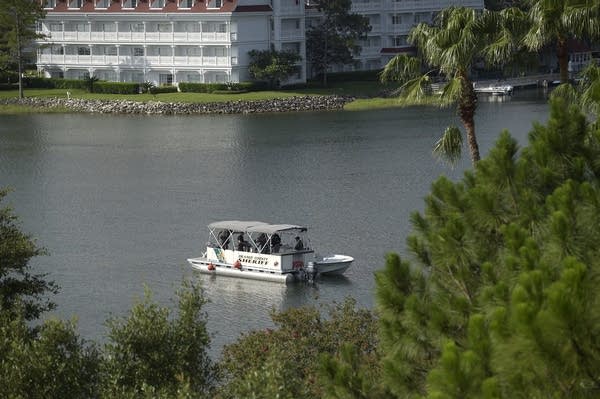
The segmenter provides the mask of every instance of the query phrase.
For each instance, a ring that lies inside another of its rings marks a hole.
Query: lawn
[[[346,105],[345,110],[363,110],[406,106],[394,98],[380,98],[383,93],[390,90],[394,86],[386,85],[372,81],[362,81],[358,82],[333,82],[327,87],[321,87],[313,82],[305,88],[291,89],[285,89],[274,91],[264,91],[241,93],[222,94],[200,93],[170,93],[125,95],[90,93],[84,90],[78,89],[25,89],[23,94],[27,97],[52,97],[67,98],[67,90],[72,98],[112,100],[127,100],[143,102],[152,101],[192,103],[201,103],[235,101],[239,100],[250,101],[284,98],[295,96],[343,95],[357,97],[358,99]],[[0,114],[43,112],[65,112],[65,109],[40,109],[14,105],[0,107]],[[14,98],[18,96],[18,91],[0,91],[0,99],[7,98]]]

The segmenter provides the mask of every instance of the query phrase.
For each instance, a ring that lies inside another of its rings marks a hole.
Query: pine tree
[[[600,272],[597,242],[600,238],[600,133],[577,109],[556,98],[551,105],[551,117],[546,125],[536,124],[529,136],[529,145],[521,150],[507,132],[502,133],[491,153],[456,183],[442,177],[434,183],[423,213],[412,215],[413,234],[407,240],[415,261],[412,265],[395,255],[388,255],[385,269],[376,275],[383,377],[386,386],[397,398],[596,398],[600,392],[600,297],[596,288]]]

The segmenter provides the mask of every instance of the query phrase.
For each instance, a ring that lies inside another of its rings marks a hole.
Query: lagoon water
[[[169,304],[184,277],[202,281],[210,302],[207,306],[214,355],[245,331],[271,326],[269,311],[308,304],[322,305],[353,296],[362,307],[374,307],[374,272],[383,266],[386,252],[393,251],[404,254],[410,212],[423,209],[423,200],[432,181],[444,174],[456,180],[470,164],[467,150],[463,161],[454,171],[432,159],[431,148],[448,124],[460,124],[453,109],[413,108],[376,111],[214,116],[125,116],[74,114],[0,116],[0,187],[10,186],[14,190],[7,199],[21,219],[23,229],[34,236],[51,255],[33,260],[34,271],[46,273],[62,287],[55,299],[59,308],[52,314],[62,318],[76,317],[83,338],[103,341],[106,317],[123,315],[148,286],[159,303]],[[355,256],[355,263],[342,278],[322,279],[316,286],[290,285],[200,275],[190,269],[185,258],[200,255],[207,237],[206,225],[212,221],[233,219],[261,220],[276,223],[304,224],[310,227],[312,245],[322,254],[335,252]],[[545,122],[549,112],[543,93],[523,90],[505,101],[480,101],[475,124],[483,156],[487,153],[502,129],[507,129],[523,144],[534,121]]]

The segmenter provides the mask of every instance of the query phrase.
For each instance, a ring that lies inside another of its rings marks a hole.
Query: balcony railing
[[[85,65],[98,66],[104,66],[109,65],[118,66],[170,66],[174,67],[199,66],[232,66],[231,58],[235,58],[237,64],[237,57],[219,56],[165,56],[161,55],[157,56],[148,56],[144,57],[140,56],[124,55],[119,56],[111,55],[71,55],[49,54],[41,54],[38,59],[38,63],[50,64],[81,66]]]
[[[409,11],[422,10],[440,10],[452,6],[477,7],[483,7],[483,0],[404,0],[400,1],[390,0],[385,0],[384,7],[385,9],[394,10],[405,10]]]
[[[93,32],[54,31],[50,32],[46,31],[42,34],[48,35],[46,40],[57,42],[65,41],[86,43],[89,42],[96,43],[100,41],[139,42],[156,42],[161,43],[184,42],[196,41],[199,42],[228,42],[233,40],[237,40],[237,33],[217,32],[134,32],[130,31],[122,32]]]
[[[352,10],[360,12],[365,11],[380,10],[382,5],[382,1],[371,1],[369,2],[353,2],[352,5]]]
[[[280,34],[282,40],[283,39],[302,39],[303,37],[303,33],[302,29],[294,29],[292,30],[282,30]]]

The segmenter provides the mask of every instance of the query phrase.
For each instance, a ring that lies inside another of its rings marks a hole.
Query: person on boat
[[[227,230],[222,230],[220,234],[219,235],[219,240],[223,249],[228,249],[229,241],[229,231]]]
[[[296,236],[295,238],[296,242],[294,249],[298,251],[304,249],[304,245],[302,240],[301,240],[299,236]]]
[[[266,245],[267,239],[266,234],[262,233],[258,236],[258,237],[256,241],[258,248],[261,253],[268,253],[268,248]]]
[[[272,235],[271,240],[272,252],[276,253],[280,251],[279,250],[281,245],[281,240],[280,236],[276,233]]]
[[[248,245],[248,244],[244,239],[243,233],[238,236],[238,241],[237,250],[240,251],[247,251]]]

